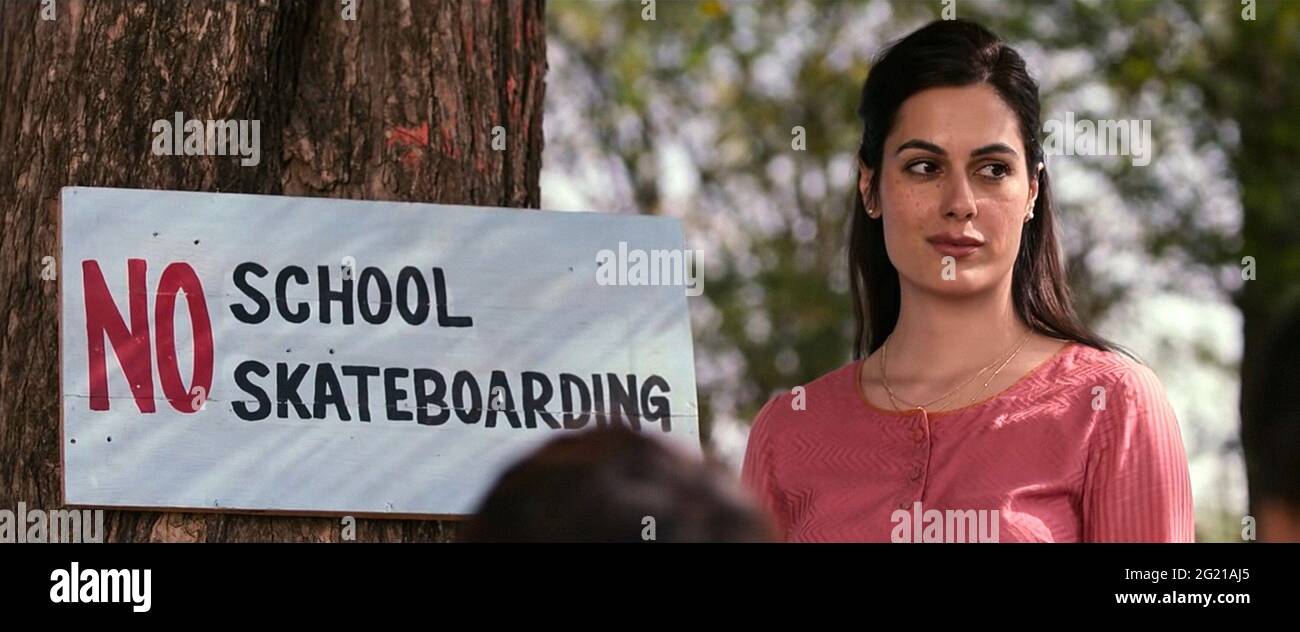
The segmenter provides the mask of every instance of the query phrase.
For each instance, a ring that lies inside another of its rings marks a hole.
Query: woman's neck
[[[921,379],[941,381],[971,374],[1004,356],[1031,331],[1016,314],[1011,300],[1010,287],[1008,283],[993,291],[962,297],[943,296],[904,284],[901,290],[900,314],[895,329],[888,339],[888,361],[889,379],[903,382]]]

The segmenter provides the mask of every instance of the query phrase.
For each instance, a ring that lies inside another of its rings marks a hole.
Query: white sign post
[[[698,416],[687,295],[671,265],[686,265],[680,224],[669,218],[271,196],[70,187],[63,190],[60,229],[62,443],[65,500],[69,505],[132,508],[438,517],[470,514],[505,467],[553,437],[617,423],[699,449]],[[656,274],[598,276],[613,251],[655,254]]]

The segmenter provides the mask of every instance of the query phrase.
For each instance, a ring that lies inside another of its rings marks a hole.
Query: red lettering
[[[183,385],[175,352],[175,339],[173,324],[177,290],[184,291],[192,325],[194,358],[191,390],[200,386],[202,394],[210,393],[214,360],[212,330],[202,286],[192,267],[186,263],[171,263],[164,271],[158,283],[155,307],[156,336],[159,377],[164,393],[176,411],[187,413],[196,412],[194,393]]]
[[[129,383],[137,406],[142,413],[155,413],[150,352],[147,294],[145,286],[146,261],[140,259],[128,259],[128,297],[131,325],[128,329],[110,294],[102,273],[96,261],[90,260],[83,261],[84,295],[85,299],[89,370],[89,402],[91,410],[109,410],[105,346],[104,341],[106,336],[114,350],[124,374]]]
[[[143,259],[128,259],[128,300],[131,325],[127,327],[110,293],[98,263],[93,260],[82,261],[83,270],[89,369],[89,404],[91,410],[109,410],[109,403],[105,338],[111,343],[140,413],[155,413],[146,276],[147,265]],[[191,380],[193,388],[209,394],[213,378],[214,352],[211,323],[201,283],[190,264],[178,262],[166,266],[159,281],[155,300],[156,341],[160,383],[163,391],[173,408],[184,413],[196,412],[194,395],[185,387],[176,358],[174,320],[177,292],[184,291],[191,320],[194,359]]]

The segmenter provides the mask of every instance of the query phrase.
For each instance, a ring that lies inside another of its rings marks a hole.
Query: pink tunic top
[[[859,386],[859,360],[767,402],[753,424],[742,468],[743,483],[757,494],[786,541],[1031,541],[1062,542],[1136,541],[1193,542],[1194,518],[1188,466],[1178,422],[1153,371],[1122,356],[1072,342],[993,398],[959,409],[936,413],[885,411],[866,401]]]

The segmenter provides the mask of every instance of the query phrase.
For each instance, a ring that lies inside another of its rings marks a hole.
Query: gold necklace
[[[923,404],[915,404],[902,399],[894,392],[887,379],[886,367],[888,338],[882,345],[881,354],[881,375],[882,383],[890,399],[891,405],[896,411],[903,409],[898,406],[899,401],[909,405],[914,410],[924,410],[934,404],[943,401],[972,382],[999,362],[999,358],[994,360],[957,386],[937,398]],[[985,382],[976,393],[976,398],[1011,360],[1017,355],[1032,333],[1032,329],[1024,336],[1009,354],[1002,360],[1001,364]]]
[[[972,397],[965,406],[970,406],[991,382],[1010,361],[1016,357],[1028,339],[1028,333],[1025,338],[1020,342],[1012,353],[981,387]]]
[[[882,383],[890,399],[892,407],[896,410],[902,410],[897,404],[901,401],[913,409],[924,409],[947,398],[953,393],[959,390],[990,369],[999,360],[995,360],[981,369],[970,378],[937,398],[923,404],[916,404],[905,400],[896,394],[889,384],[886,376],[887,354],[887,341],[882,344],[881,363],[881,369]]]

